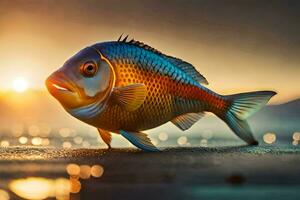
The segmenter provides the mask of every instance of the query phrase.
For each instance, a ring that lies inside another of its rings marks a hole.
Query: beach
[[[244,146],[234,147],[168,148],[158,153],[148,153],[135,149],[127,148],[107,150],[103,149],[63,149],[44,147],[9,147],[0,149],[1,189],[5,190],[10,195],[10,199],[22,199],[17,192],[12,191],[11,183],[15,180],[26,180],[30,177],[37,177],[49,180],[72,180],[74,176],[71,166],[78,166],[82,169],[95,166],[101,166],[101,174],[93,178],[93,173],[86,176],[79,175],[76,179],[80,184],[80,188],[61,199],[160,199],[265,199],[297,199],[300,186],[300,175],[299,171],[300,159],[300,149],[296,146],[281,146],[262,145],[255,147]],[[49,200],[54,197],[49,196]]]

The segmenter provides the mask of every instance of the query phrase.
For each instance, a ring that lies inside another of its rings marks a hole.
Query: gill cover
[[[108,100],[112,93],[116,78],[115,77],[115,72],[111,64],[108,59],[103,56],[100,51],[92,47],[87,47],[97,52],[98,58],[99,59],[98,64],[98,69],[97,74],[93,77],[86,77],[82,79],[83,84],[83,88],[85,92],[87,103],[89,99],[93,99],[92,102],[80,107],[68,110],[72,115],[80,119],[87,120],[95,117],[102,112],[107,105]]]

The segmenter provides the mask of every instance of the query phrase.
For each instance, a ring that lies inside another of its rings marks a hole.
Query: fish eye
[[[92,77],[97,73],[98,69],[97,65],[93,62],[89,61],[91,62],[87,62],[81,66],[80,70],[83,76],[90,77]]]

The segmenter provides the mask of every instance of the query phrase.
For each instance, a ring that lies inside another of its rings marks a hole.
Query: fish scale
[[[106,109],[98,120],[98,124],[110,131],[115,131],[120,129],[129,130],[144,130],[152,128],[169,121],[178,115],[197,110],[204,105],[197,100],[185,98],[191,90],[188,86],[179,83],[188,83],[193,82],[179,70],[150,51],[138,48],[131,45],[123,45],[106,43],[97,48],[103,55],[108,58],[114,67],[116,78],[116,87],[120,87],[137,83],[143,83],[147,88],[148,93],[144,102],[138,110],[131,112],[122,109],[117,105],[108,105]],[[198,91],[198,87],[194,87],[194,91]],[[199,84],[194,81],[194,85],[199,85]],[[175,94],[176,92],[179,96]]]
[[[123,63],[122,65],[115,63],[116,75],[116,86],[120,87],[136,83],[143,83],[147,88],[148,93],[144,102],[138,110],[131,112],[122,109],[117,105],[109,105],[106,111],[104,111],[98,123],[104,126],[110,124],[110,126],[105,128],[109,130],[118,130],[121,128],[128,130],[143,130],[151,128],[161,124],[163,120],[165,122],[169,121],[178,115],[195,109],[199,105],[199,101],[183,99],[178,101],[181,98],[173,96],[171,91],[180,91],[184,95],[188,89],[178,85],[170,84],[171,81],[166,77],[163,77],[159,75],[148,72],[133,64],[127,64]],[[108,121],[114,121],[113,125]],[[188,102],[193,102],[192,104]]]

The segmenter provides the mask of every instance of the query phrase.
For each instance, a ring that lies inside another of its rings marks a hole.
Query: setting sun
[[[28,84],[27,80],[24,80],[26,79],[19,77],[21,78],[17,78],[13,80],[12,87],[14,91],[19,92],[23,92],[28,89]]]

